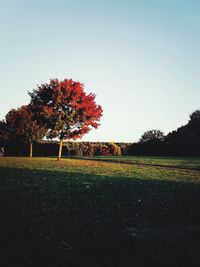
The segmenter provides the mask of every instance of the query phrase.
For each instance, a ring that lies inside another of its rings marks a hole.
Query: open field
[[[196,164],[191,158],[192,170],[177,169],[151,166],[107,162],[87,160],[65,159],[59,162],[52,158],[35,158],[31,161],[27,158],[0,158],[0,212],[1,216],[0,225],[0,266],[18,267],[25,266],[73,266],[101,267],[114,266],[118,267],[135,266],[199,266],[200,258],[200,184],[199,159]],[[178,164],[183,167],[182,163],[175,159],[166,158],[167,166]],[[149,163],[155,163],[155,159],[149,158]],[[147,160],[142,158],[137,158],[142,161]]]

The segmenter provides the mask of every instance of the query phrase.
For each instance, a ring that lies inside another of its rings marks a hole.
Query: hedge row
[[[63,147],[62,156],[101,156],[99,155],[106,156],[114,156],[127,155],[129,150],[130,144],[124,143],[119,143],[87,142],[64,142]],[[35,143],[33,145],[33,156],[58,156],[58,142],[49,142],[45,141],[47,142]],[[5,145],[4,150],[4,156],[29,156],[29,145],[27,144],[17,142],[13,143],[10,142]]]

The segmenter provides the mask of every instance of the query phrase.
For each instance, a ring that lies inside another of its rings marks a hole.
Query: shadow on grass
[[[90,267],[125,266],[199,266],[200,254],[200,215],[199,211],[200,201],[200,185],[166,181],[117,178],[94,175],[56,171],[22,169],[12,168],[1,168],[0,189],[0,243],[1,247],[0,256],[0,266],[18,266],[85,266]]]

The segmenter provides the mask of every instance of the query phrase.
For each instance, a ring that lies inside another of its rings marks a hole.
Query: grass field
[[[156,165],[173,167],[189,169],[200,170],[200,158],[196,158],[178,157],[171,157],[145,156],[116,156],[118,157],[112,156],[113,157],[107,156],[99,156],[95,157],[92,157],[101,160],[105,160],[109,161],[111,160],[113,161],[133,163],[138,164],[136,163],[143,164]]]
[[[27,158],[0,158],[0,262],[0,266],[18,267],[25,266],[71,266],[103,267],[150,266],[200,266],[200,182],[199,160],[188,159],[191,163],[183,163],[184,159],[163,159],[167,166],[173,166],[177,164],[182,167],[187,165],[187,169],[177,169],[161,167],[86,160],[70,159],[64,159],[59,162],[51,158],[35,158],[31,161]],[[161,159],[151,158],[138,158],[136,160],[160,165]],[[127,158],[122,160],[133,160]]]

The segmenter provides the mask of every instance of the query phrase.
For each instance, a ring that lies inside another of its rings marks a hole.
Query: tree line
[[[135,143],[130,146],[129,153],[131,155],[146,155],[169,156],[200,156],[200,109],[190,114],[189,119],[187,124],[178,128],[178,129],[169,133],[165,136],[162,131],[158,130],[151,130],[144,133],[141,137],[138,143]]]
[[[113,156],[128,155],[128,149],[131,144],[124,143],[102,142],[79,142],[63,141],[62,154],[64,156],[89,156],[87,157],[96,156]],[[34,151],[33,156],[51,156],[55,157],[57,155],[58,147],[58,142],[54,141],[41,141],[34,144]],[[4,149],[4,156],[29,156],[29,151],[28,144],[21,142],[15,143],[11,142],[7,143]]]
[[[102,142],[63,142],[63,156],[115,156],[126,155],[171,156],[200,156],[200,110],[195,110],[190,116],[187,124],[178,128],[178,129],[169,133],[165,136],[161,130],[149,130],[145,132],[137,143],[124,143]],[[4,156],[27,156],[29,153],[28,144],[23,141],[14,139],[4,143]],[[41,141],[33,143],[35,148],[34,153],[35,156],[57,156],[58,146],[57,141],[39,140]]]
[[[100,119],[103,113],[102,107],[95,102],[95,95],[91,93],[87,94],[84,89],[84,85],[71,79],[64,79],[62,82],[57,79],[53,79],[48,83],[44,83],[38,86],[32,92],[28,92],[30,99],[29,103],[16,109],[11,109],[6,115],[4,120],[0,121],[0,148],[4,148],[4,155],[11,156],[24,156],[29,154],[31,159],[33,155],[38,156],[54,156],[57,154],[60,161],[63,150],[64,155],[69,156],[79,155],[80,156],[96,156],[100,155],[107,156],[134,155],[187,156],[200,156],[200,110],[197,110],[190,114],[189,120],[187,124],[169,133],[165,136],[161,130],[149,130],[145,132],[137,143],[131,143],[75,142],[69,142],[69,140],[76,140],[86,134],[93,128],[98,128],[100,124]],[[56,141],[48,141],[58,139],[59,141],[59,149]],[[35,148],[33,153],[33,143]]]

